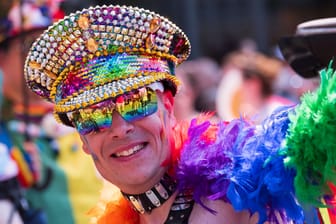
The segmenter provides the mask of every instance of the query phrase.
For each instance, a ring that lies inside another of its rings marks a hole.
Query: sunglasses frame
[[[136,121],[151,115],[157,111],[158,106],[157,99],[157,95],[156,91],[164,91],[162,83],[153,83],[153,84],[134,90],[125,93],[114,98],[111,98],[82,109],[66,113],[67,120],[68,120],[72,127],[76,128],[78,132],[82,135],[87,135],[91,133],[96,133],[106,129],[112,125],[112,115],[114,111],[118,112],[123,119],[128,122]],[[92,129],[88,128],[88,131],[82,130],[77,126],[81,125],[86,124],[85,122],[89,125],[92,125]],[[81,123],[73,120],[77,116],[76,120],[83,119],[84,116],[84,122]],[[103,123],[98,121],[98,119],[103,117],[99,115],[104,115],[106,120],[102,119]],[[126,110],[129,105],[133,106],[132,110]],[[149,104],[153,104],[154,102],[155,104],[154,108],[151,108]],[[145,97],[150,98],[145,101],[141,100]],[[99,112],[97,116],[93,116],[95,112]],[[142,105],[133,105],[133,103],[139,103]],[[146,95],[141,96],[143,90]],[[140,97],[133,97],[140,93]],[[109,124],[106,127],[102,124]],[[155,100],[153,99],[153,95],[155,96]],[[146,102],[145,106],[142,102]],[[117,101],[121,99],[120,103]],[[126,99],[127,103],[124,103]],[[90,119],[92,122],[90,124]],[[129,115],[133,113],[133,115]]]

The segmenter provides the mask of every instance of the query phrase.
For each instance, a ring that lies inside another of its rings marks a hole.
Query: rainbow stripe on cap
[[[27,84],[37,94],[56,104],[55,113],[64,113],[88,106],[158,81],[167,81],[177,89],[178,81],[174,75],[175,66],[186,60],[190,53],[190,42],[184,33],[174,24],[166,18],[155,13],[141,8],[114,5],[93,7],[71,14],[48,28],[34,43],[27,57],[24,71]]]

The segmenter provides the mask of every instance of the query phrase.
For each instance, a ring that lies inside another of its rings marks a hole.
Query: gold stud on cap
[[[158,31],[160,27],[161,21],[159,18],[153,18],[150,22],[150,33],[154,33]]]
[[[24,71],[27,84],[34,92],[56,104],[55,109],[57,113],[67,112],[81,108],[144,86],[159,81],[167,81],[174,95],[178,86],[178,82],[174,75],[174,67],[186,60],[190,53],[190,42],[184,33],[174,24],[166,18],[155,13],[141,8],[113,5],[92,7],[71,14],[51,26],[34,42],[26,60]]]
[[[87,15],[80,15],[79,20],[78,18],[78,23],[79,27],[83,29],[84,30],[88,29],[90,24]]]
[[[98,49],[98,45],[96,41],[92,38],[88,39],[87,43],[87,47],[90,52],[95,53]]]

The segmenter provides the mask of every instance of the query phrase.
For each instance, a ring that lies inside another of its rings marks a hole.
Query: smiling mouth
[[[127,150],[122,151],[117,153],[112,154],[111,157],[115,158],[128,157],[133,155],[142,150],[147,144],[148,143],[142,143],[144,144],[140,144],[133,147]]]

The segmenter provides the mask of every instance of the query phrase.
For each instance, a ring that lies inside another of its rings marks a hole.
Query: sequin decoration
[[[78,20],[78,24],[81,29],[85,30],[89,28],[90,24],[89,25],[89,20],[87,16],[88,15],[80,15]]]
[[[149,30],[151,34],[152,32],[152,34],[158,31],[160,27],[161,23],[161,20],[158,18],[153,18],[150,22],[150,28],[149,26],[150,30]]]
[[[125,92],[133,90],[145,85],[161,80],[172,73],[167,62],[150,56],[143,56],[129,55],[125,53],[120,54],[98,57],[92,60],[86,62],[78,63],[72,70],[68,72],[66,77],[62,81],[57,84],[55,94],[55,101],[58,105],[57,109],[63,107],[62,113],[71,110],[71,105],[79,104],[82,105],[89,105],[91,101],[97,103],[111,97],[114,97]],[[78,95],[74,96],[75,92]]]
[[[87,43],[87,47],[88,51],[92,52],[90,53],[95,53],[98,49],[98,45],[95,40],[96,39],[91,38],[89,39],[88,39]]]
[[[84,109],[80,109],[74,112],[69,112],[67,115],[69,119],[74,125],[78,131],[81,135],[85,135],[99,132],[111,127],[113,121],[112,116],[114,109],[118,112],[122,118],[129,122],[135,121],[150,115],[157,111],[157,99],[155,91],[149,88],[144,87],[139,89],[119,96],[114,99],[110,99],[108,100]]]
[[[141,8],[109,5],[92,7],[73,13],[49,27],[34,43],[27,57],[24,70],[26,80],[28,85],[34,92],[56,104],[55,113],[63,113],[85,107],[104,100],[158,81],[165,80],[171,83],[171,87],[177,88],[178,82],[174,75],[173,68],[178,64],[186,60],[190,53],[190,44],[188,38],[177,26],[167,19],[153,12]]]

